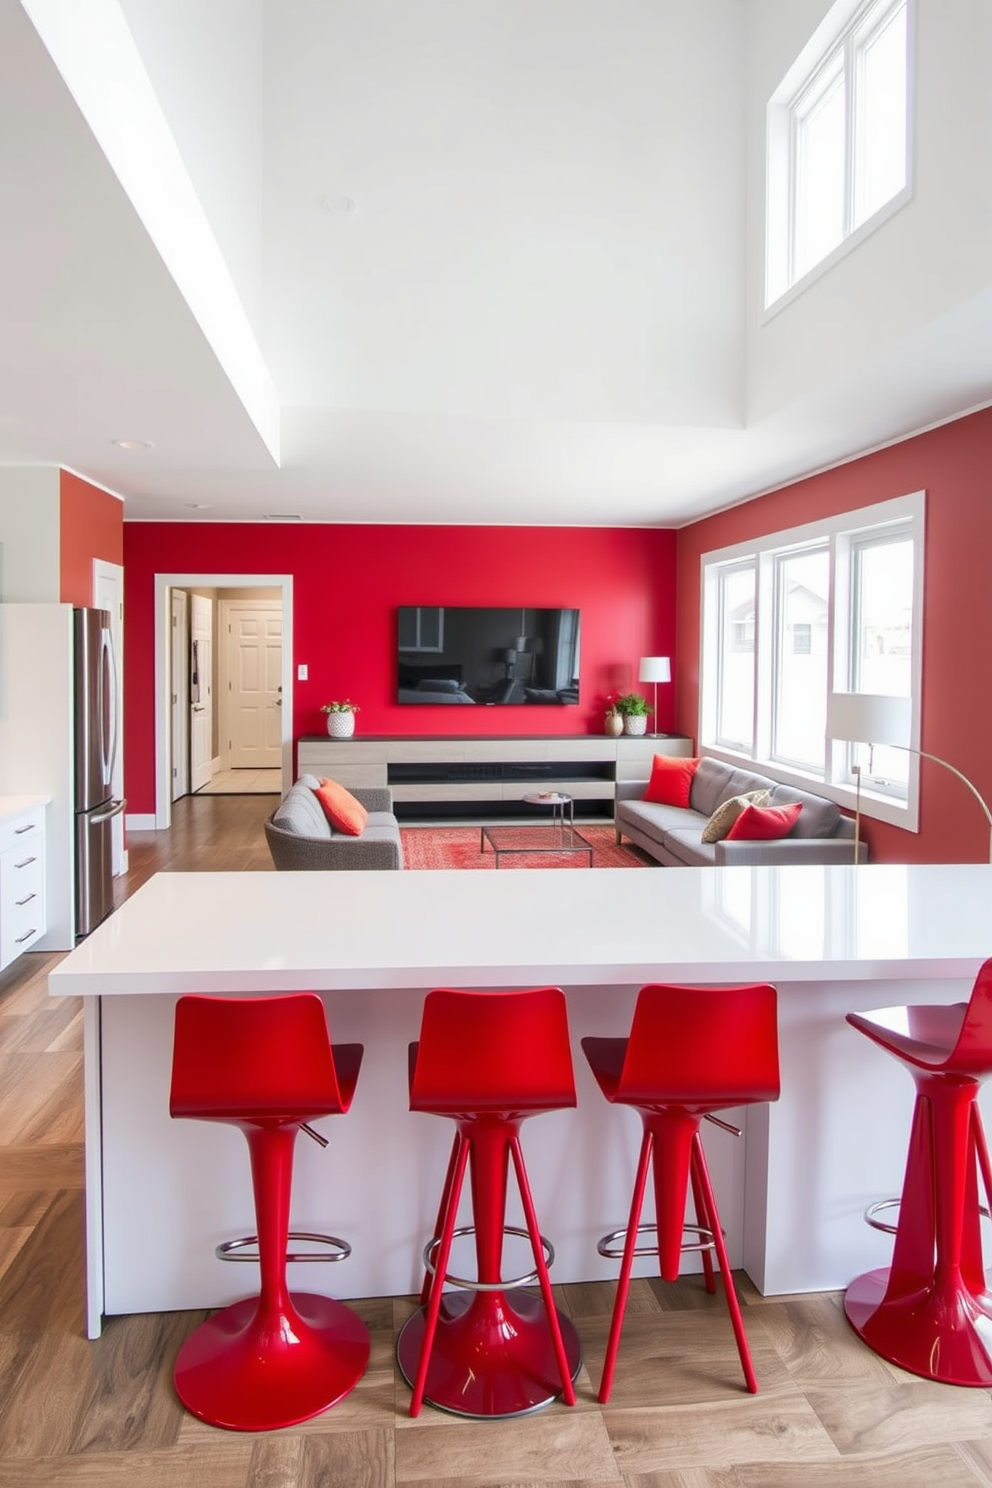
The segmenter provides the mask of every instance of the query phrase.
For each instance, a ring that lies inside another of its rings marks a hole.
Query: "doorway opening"
[[[156,830],[171,826],[172,801],[185,794],[284,793],[292,782],[292,575],[159,574],[155,578],[156,756]]]

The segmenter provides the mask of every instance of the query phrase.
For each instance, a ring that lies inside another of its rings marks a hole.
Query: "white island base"
[[[407,1294],[419,1289],[422,1247],[431,1232],[452,1133],[451,1122],[407,1111],[407,1044],[417,1037],[423,994],[432,986],[496,987],[562,985],[568,998],[579,1106],[526,1121],[522,1138],[541,1226],[556,1248],[554,1282],[614,1278],[618,1263],[597,1256],[597,1239],[625,1222],[640,1135],[637,1113],[606,1107],[580,1054],[581,1036],[627,1032],[638,987],[651,979],[714,985],[769,979],[779,990],[782,1098],[747,1112],[741,1141],[703,1124],[731,1259],[767,1294],[842,1288],[859,1272],[888,1262],[892,1241],[862,1223],[863,1209],[900,1188],[914,1091],[904,1072],[845,1024],[844,1013],[906,1001],[963,1001],[991,944],[992,867],[954,866],[465,872],[159,874],[52,971],[49,990],[86,998],[88,1330],[95,1337],[105,1315],[220,1306],[251,1290],[250,1269],[216,1261],[215,1244],[254,1231],[246,1143],[234,1128],[168,1117],[174,1003],[180,993],[257,994],[306,989],[323,994],[333,1041],[364,1043],[365,1059],[351,1113],[319,1122],[330,1146],[297,1139],[292,1225],[347,1238],[354,1253],[316,1286],[313,1266],[291,1268],[291,1284],[347,1297]],[[522,1254],[509,1250],[507,1271],[529,1269]],[[511,1182],[510,1223],[518,1223]]]

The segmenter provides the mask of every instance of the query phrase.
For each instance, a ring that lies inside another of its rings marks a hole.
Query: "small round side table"
[[[559,826],[563,834],[567,823],[569,830],[574,832],[574,798],[569,795],[558,792],[528,793],[522,798],[524,802],[551,809],[552,815],[552,827]]]

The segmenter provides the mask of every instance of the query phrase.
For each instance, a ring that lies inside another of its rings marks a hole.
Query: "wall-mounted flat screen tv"
[[[564,608],[405,606],[398,609],[398,702],[406,705],[561,705],[579,703],[580,610]]]

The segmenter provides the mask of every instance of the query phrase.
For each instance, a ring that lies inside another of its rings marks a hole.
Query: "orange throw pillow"
[[[748,805],[737,818],[727,835],[726,840],[771,840],[785,837],[794,826],[802,810],[802,803],[792,803],[777,807],[763,807]]]
[[[688,808],[690,804],[690,793],[692,783],[700,758],[677,758],[660,755],[654,755],[651,776],[642,799],[650,802]]]
[[[368,820],[368,812],[364,805],[344,787],[331,779],[321,779],[315,793],[329,821],[334,829],[346,835],[360,836],[364,830]]]

